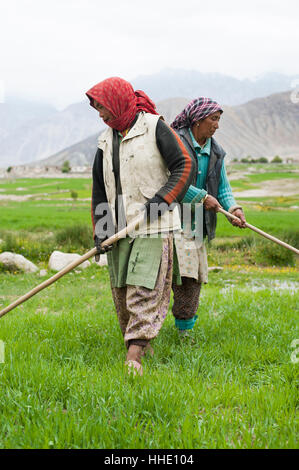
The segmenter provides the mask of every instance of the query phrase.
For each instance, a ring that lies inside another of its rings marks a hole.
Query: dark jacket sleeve
[[[107,197],[105,189],[103,174],[103,153],[101,149],[97,149],[93,165],[92,174],[93,183],[92,186],[92,192],[91,213],[93,228],[93,235],[95,235],[95,227],[97,223],[105,214],[98,215],[96,210],[97,206],[102,203],[107,203]]]
[[[158,122],[156,129],[156,140],[158,148],[170,173],[169,179],[166,183],[156,194],[158,196],[170,205],[173,202],[181,202],[193,179],[196,171],[194,162],[182,142],[177,135],[161,118]]]

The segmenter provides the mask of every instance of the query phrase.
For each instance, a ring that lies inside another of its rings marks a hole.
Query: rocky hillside
[[[61,151],[45,159],[36,162],[32,162],[27,165],[31,167],[38,166],[58,166],[62,166],[65,161],[69,161],[72,166],[91,166],[96,153],[97,145],[98,134],[94,134],[94,135],[85,139],[78,143],[68,147]]]
[[[41,161],[32,162],[28,165],[33,166],[60,166],[67,160],[74,166],[80,166],[85,165],[89,166],[92,164],[95,154],[97,146],[97,139],[101,132],[93,135],[76,144],[70,146],[55,154],[48,158]],[[167,122],[171,122],[175,116],[179,113],[188,102],[188,100],[184,98],[172,98],[174,99],[164,100],[157,104],[158,113],[162,114]]]
[[[7,167],[13,165],[22,165],[48,157],[69,146],[80,142],[88,136],[94,133],[101,131],[104,127],[95,110],[89,106],[88,100],[81,103],[74,104],[59,112],[57,111],[45,119],[36,119],[24,122],[0,140],[0,167]]]
[[[225,148],[229,159],[246,157],[250,155],[255,158],[262,156],[272,158],[276,155],[286,158],[299,159],[299,104],[292,103],[289,92],[285,92],[253,100],[243,105],[231,107],[225,106],[220,122],[220,126],[215,135],[216,140]],[[91,165],[94,158],[98,133],[77,144],[71,146],[45,160],[34,163],[41,165],[61,165],[65,160],[69,160],[72,165]],[[161,101],[156,108],[165,117],[166,121],[170,123],[189,101],[184,98],[175,98]]]
[[[256,99],[242,105],[233,107],[224,107],[225,111],[221,120],[220,127],[216,134],[216,138],[226,150],[228,155],[232,158],[242,158],[250,155],[255,158],[263,156],[271,158],[276,155],[287,158],[299,159],[299,103],[296,104],[291,101],[291,92],[272,94],[265,98]]]
[[[96,113],[89,105],[87,100],[83,102],[71,105],[62,111],[57,111],[51,107],[35,103],[26,103],[19,99],[13,101],[9,100],[5,103],[0,103],[0,167],[5,168],[12,165],[28,164],[51,156],[75,144],[100,131],[103,126]],[[186,102],[192,98],[201,95],[210,96],[222,103],[231,106],[238,105],[260,96],[265,96],[278,91],[281,92],[292,87],[292,77],[279,74],[266,74],[254,80],[239,80],[235,78],[215,73],[202,73],[194,70],[166,69],[159,73],[146,76],[140,76],[132,81],[135,88],[143,89],[156,102],[165,101],[163,112],[169,120],[173,110],[177,113],[184,102],[183,98],[177,109],[172,101],[173,97],[185,97]],[[244,146],[246,155],[247,143],[235,148],[240,154]],[[236,114],[232,122],[239,116],[235,108]]]
[[[39,122],[46,119],[58,112],[56,109],[48,104],[38,103],[30,101],[26,101],[19,98],[9,96],[4,102],[0,102],[0,140],[12,135],[16,129],[26,123],[34,121]]]

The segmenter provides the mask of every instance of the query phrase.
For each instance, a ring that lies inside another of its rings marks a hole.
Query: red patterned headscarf
[[[123,131],[129,128],[138,111],[144,111],[153,114],[158,114],[156,111],[156,106],[144,92],[140,90],[135,91],[130,83],[125,80],[118,77],[113,77],[104,80],[90,89],[86,94],[90,101],[90,105],[94,107],[94,100],[106,108],[115,116],[115,120],[109,120],[108,125],[113,128],[119,131]]]
[[[172,129],[178,129],[186,127],[190,127],[197,122],[205,118],[218,111],[219,111],[222,115],[223,111],[220,105],[215,101],[209,98],[204,97],[200,97],[191,101],[184,109],[180,114],[176,116],[175,120],[171,124]]]

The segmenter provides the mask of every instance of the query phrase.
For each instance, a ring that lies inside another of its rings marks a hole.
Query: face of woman
[[[111,120],[115,120],[115,116],[106,108],[96,101],[94,99],[94,107],[99,113],[100,118],[106,123]]]
[[[195,124],[195,127],[197,135],[201,137],[206,139],[212,137],[215,132],[219,127],[219,122],[221,115],[220,111],[217,111],[206,118],[202,120]]]

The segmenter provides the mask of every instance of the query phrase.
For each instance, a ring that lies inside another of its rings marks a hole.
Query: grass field
[[[199,318],[190,338],[180,339],[170,312],[154,345],[155,355],[144,360],[144,377],[128,378],[123,367],[125,351],[111,297],[107,268],[100,268],[94,264],[81,273],[73,272],[0,319],[0,341],[4,342],[5,356],[0,364],[0,448],[174,448],[298,448],[298,353],[293,344],[298,337],[298,260],[291,254],[247,231],[234,228],[219,214],[216,241],[209,249],[209,264],[222,265],[223,271],[209,273],[209,283],[202,290]],[[0,200],[0,252],[8,249],[24,254],[41,268],[47,267],[47,261],[52,249],[82,253],[91,247],[90,208],[90,183],[88,179],[65,179],[60,181],[41,179],[0,182],[0,195],[34,195],[28,201]],[[268,198],[242,201],[249,222],[280,237],[285,237],[298,247],[298,211],[294,208],[298,199],[295,195],[288,198]],[[0,310],[51,275],[12,273],[0,269]],[[76,201],[71,198],[71,191],[79,193]],[[274,168],[269,165],[269,175]]]
[[[144,376],[140,378],[127,378],[123,369],[125,352],[110,293],[106,268],[91,267],[82,274],[74,273],[60,280],[41,295],[37,295],[25,304],[1,319],[0,335],[5,341],[5,363],[0,365],[0,447],[5,448],[293,448],[298,445],[298,427],[296,383],[298,379],[298,365],[291,361],[292,341],[299,337],[296,322],[296,296],[291,287],[297,278],[295,272],[289,268],[287,272],[236,272],[228,270],[221,274],[210,274],[210,283],[204,288],[198,323],[192,339],[181,341],[175,331],[173,319],[169,315],[154,345],[155,356],[144,361]],[[17,297],[41,280],[37,275],[15,276],[1,274],[1,281],[6,300]],[[289,288],[274,290],[272,284],[283,278]]]
[[[3,181],[0,185],[1,192],[14,195],[27,195],[29,194],[34,196],[39,195],[43,196],[48,195],[52,198],[56,198],[61,191],[61,197],[70,196],[70,191],[73,190],[78,192],[78,198],[89,197],[91,192],[91,180],[87,178],[37,178],[33,179],[27,178],[19,179],[13,179],[9,181]]]

